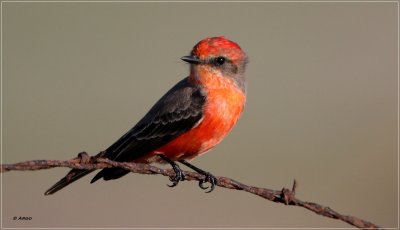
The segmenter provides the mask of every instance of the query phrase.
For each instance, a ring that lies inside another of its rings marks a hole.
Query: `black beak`
[[[180,60],[182,60],[189,63],[194,64],[199,64],[203,62],[196,56],[184,56],[180,58],[182,59]]]

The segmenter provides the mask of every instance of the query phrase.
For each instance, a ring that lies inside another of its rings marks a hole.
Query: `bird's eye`
[[[214,59],[214,63],[216,66],[220,66],[224,64],[226,60],[224,57],[218,57]]]

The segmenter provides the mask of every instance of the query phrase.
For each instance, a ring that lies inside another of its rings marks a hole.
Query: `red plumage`
[[[222,141],[235,125],[243,110],[246,100],[246,87],[244,73],[247,61],[247,57],[238,44],[223,37],[205,38],[194,46],[190,56],[186,56],[181,59],[191,63],[190,75],[178,83],[162,97],[136,125],[105,151],[105,157],[115,161],[124,162],[143,162],[150,163],[155,162],[170,163],[177,174],[175,178],[171,178],[174,187],[180,180],[184,180],[184,176],[175,162],[176,160],[205,175],[204,181],[212,184],[211,191],[214,187],[216,179],[210,174],[190,164],[186,161],[206,152]],[[80,170],[74,169],[47,191],[46,195],[52,194],[78,179],[88,174],[94,170]],[[92,182],[102,178],[106,180],[116,179],[130,172],[119,168],[108,168],[101,171],[93,178]],[[204,189],[201,182],[200,187]]]

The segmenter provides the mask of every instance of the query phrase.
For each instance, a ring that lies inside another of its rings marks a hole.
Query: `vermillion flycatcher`
[[[214,37],[204,39],[195,45],[189,56],[183,56],[182,60],[190,63],[190,75],[179,82],[166,93],[134,127],[103,152],[105,157],[117,162],[170,163],[176,174],[171,180],[172,186],[176,186],[180,181],[184,180],[184,174],[176,162],[179,162],[204,175],[204,179],[198,185],[203,189],[207,189],[204,183],[209,182],[211,186],[208,192],[213,190],[217,181],[213,175],[186,162],[206,152],[222,141],[225,136],[230,132],[238,120],[244,108],[246,97],[246,85],[244,73],[247,61],[247,57],[238,44],[223,37]],[[95,170],[87,170],[73,169],[67,175],[45,192],[45,195],[53,194],[71,183]],[[117,168],[107,168],[102,170],[92,179],[91,184],[101,178],[105,180],[117,179],[129,173],[127,169]]]

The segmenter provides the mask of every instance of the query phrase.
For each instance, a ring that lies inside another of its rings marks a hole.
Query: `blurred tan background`
[[[219,175],[233,178],[251,185],[276,189],[291,186],[294,178],[299,181],[298,198],[326,205],[341,213],[360,217],[385,227],[397,227],[398,221],[397,88],[397,7],[396,2],[378,3],[270,3],[33,3],[3,2],[3,86],[3,134],[2,159],[5,164],[34,159],[71,159],[81,150],[95,154],[107,147],[133,126],[170,87],[188,74],[188,65],[179,60],[200,40],[206,37],[223,35],[239,43],[248,54],[248,103],[243,117],[228,138],[212,151],[194,161],[195,165]],[[160,176],[129,175],[114,181],[88,184],[93,174],[52,196],[43,196],[44,192],[69,170],[62,168],[32,172],[8,172],[2,176],[3,194],[3,227],[138,227],[244,227],[274,228],[283,227],[351,227],[344,223],[319,216],[304,209],[276,204],[247,193],[219,188],[206,195],[194,182],[184,182],[173,188],[167,187],[168,179]],[[13,221],[13,216],[31,216],[32,221]]]

